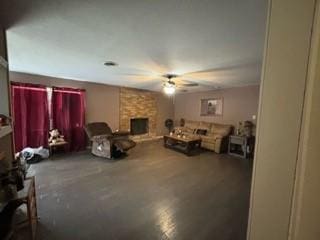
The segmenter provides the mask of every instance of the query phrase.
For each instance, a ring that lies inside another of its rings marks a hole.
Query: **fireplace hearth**
[[[149,122],[148,118],[133,118],[131,119],[130,120],[130,131],[131,135],[138,135],[147,134],[149,131]]]

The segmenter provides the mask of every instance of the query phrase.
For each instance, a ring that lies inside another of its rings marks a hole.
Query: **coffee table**
[[[201,144],[201,138],[197,136],[182,136],[178,137],[177,135],[166,135],[163,137],[164,141],[164,147],[176,150],[185,154],[189,156],[191,156],[199,152]]]

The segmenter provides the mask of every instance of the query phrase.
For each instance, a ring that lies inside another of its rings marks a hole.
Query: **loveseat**
[[[175,127],[174,132],[180,132],[186,135],[196,135],[200,136],[202,140],[201,143],[201,147],[205,149],[213,151],[217,153],[222,153],[227,151],[228,145],[228,139],[233,129],[232,125],[213,123],[206,122],[200,121],[185,120],[185,125],[183,126]]]

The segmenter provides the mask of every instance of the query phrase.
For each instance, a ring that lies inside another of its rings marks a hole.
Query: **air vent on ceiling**
[[[117,66],[119,65],[115,62],[111,61],[107,61],[103,64],[106,66]]]

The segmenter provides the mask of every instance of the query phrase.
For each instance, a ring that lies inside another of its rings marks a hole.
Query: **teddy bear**
[[[49,139],[49,143],[53,143],[54,144],[60,142],[64,142],[65,140],[64,141],[64,137],[62,134],[61,136],[58,129],[51,129],[53,130],[49,131],[50,136]]]

